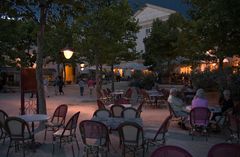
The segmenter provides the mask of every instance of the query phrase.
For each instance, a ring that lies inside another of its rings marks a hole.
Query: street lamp
[[[61,51],[63,52],[66,59],[70,59],[71,58],[73,54],[73,50],[69,48],[66,48]]]

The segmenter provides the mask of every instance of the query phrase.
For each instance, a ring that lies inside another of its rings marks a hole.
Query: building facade
[[[145,52],[144,39],[145,38],[149,36],[151,32],[152,25],[154,21],[154,20],[159,19],[163,21],[166,21],[169,17],[172,14],[176,13],[176,11],[165,8],[159,6],[148,4],[145,5],[145,6],[134,14],[134,18],[137,20],[140,27],[140,29],[136,36],[137,36],[136,44],[136,51],[140,53],[144,53]]]

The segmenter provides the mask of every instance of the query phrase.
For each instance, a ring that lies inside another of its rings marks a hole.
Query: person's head
[[[200,88],[200,89],[197,90],[195,97],[199,98],[203,98],[204,99],[205,98],[205,94],[204,90]]]
[[[175,88],[171,88],[170,91],[169,95],[170,93],[170,95],[177,96],[177,89]]]
[[[231,90],[224,90],[223,93],[223,95],[225,99],[229,99],[231,94],[230,91]]]

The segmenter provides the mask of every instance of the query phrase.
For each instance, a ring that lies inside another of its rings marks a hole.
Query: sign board
[[[37,95],[37,87],[36,74],[36,70],[32,68],[24,68],[26,69],[21,69],[21,114],[25,114],[25,93],[29,93],[36,94],[36,98],[38,98]],[[37,102],[37,106],[36,104],[37,109],[36,109],[38,113],[38,100]]]

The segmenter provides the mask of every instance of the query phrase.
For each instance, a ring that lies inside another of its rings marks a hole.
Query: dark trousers
[[[80,95],[83,96],[84,91],[84,87],[80,87]]]

